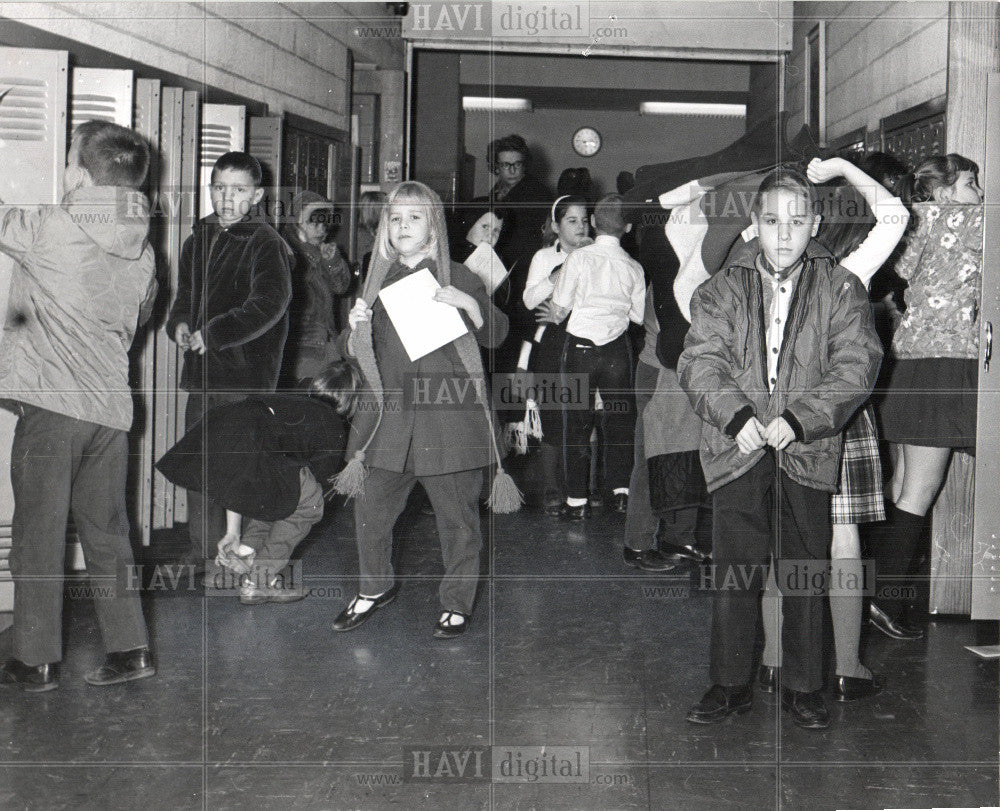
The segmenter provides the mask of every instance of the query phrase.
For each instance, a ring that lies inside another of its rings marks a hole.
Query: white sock
[[[566,504],[570,507],[576,507],[583,506],[587,504],[588,500],[587,498],[579,498],[567,497]]]
[[[622,488],[615,488],[613,491],[613,495],[629,495],[629,488],[626,487]]]
[[[447,625],[452,626],[457,626],[465,623],[465,618],[458,613],[445,611],[443,612],[439,621],[443,623],[446,617],[448,617]]]

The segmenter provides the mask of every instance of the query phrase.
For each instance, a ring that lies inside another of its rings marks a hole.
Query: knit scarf
[[[380,426],[385,406],[383,385],[373,345],[371,322],[367,320],[357,323],[348,340],[348,347],[357,360],[366,383],[376,400],[377,416],[373,430],[334,481],[336,491],[351,498],[364,495],[365,455]],[[487,504],[494,513],[509,513],[521,508],[523,496],[511,477],[503,469],[492,418],[492,410],[485,397],[482,404],[489,429],[491,444],[497,467]],[[437,195],[425,185],[410,181],[408,185],[420,187],[428,199],[433,200],[428,216],[430,232],[436,236],[436,250],[430,258],[434,261],[436,279],[442,287],[450,285],[451,267],[444,210]],[[370,309],[376,300],[394,260],[384,256],[380,246],[387,244],[388,211],[391,203],[387,203],[380,222],[361,297]],[[477,384],[475,390],[485,391],[485,376],[477,341],[468,331],[453,342],[467,374]]]

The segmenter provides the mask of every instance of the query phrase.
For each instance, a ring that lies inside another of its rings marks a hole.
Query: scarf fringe
[[[500,466],[495,474],[491,489],[491,494],[486,504],[494,514],[508,514],[518,511],[523,504],[524,497],[511,476]]]
[[[364,465],[365,453],[358,450],[339,474],[334,477],[334,491],[348,497],[361,497],[364,492],[364,481],[367,475],[367,471]]]

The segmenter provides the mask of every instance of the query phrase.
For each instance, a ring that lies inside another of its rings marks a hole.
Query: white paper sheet
[[[487,243],[481,243],[463,263],[467,267],[477,275],[483,282],[487,290],[491,295],[506,278],[509,273],[492,247]]]
[[[385,287],[380,291],[379,296],[412,362],[467,333],[468,328],[456,307],[433,300],[433,295],[441,287],[429,269],[424,268],[399,281]]]

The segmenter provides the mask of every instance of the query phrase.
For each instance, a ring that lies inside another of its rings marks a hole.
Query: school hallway
[[[397,526],[400,596],[353,633],[334,633],[330,623],[355,592],[357,563],[350,512],[341,508],[303,545],[302,572],[314,594],[301,603],[244,607],[234,596],[207,596],[186,577],[161,579],[145,599],[158,675],[109,689],[87,686],[81,676],[102,657],[92,602],[66,595],[66,650],[59,689],[45,694],[0,691],[0,807],[391,809],[395,808],[863,808],[997,805],[997,667],[962,648],[995,640],[995,626],[961,619],[931,622],[926,641],[907,644],[867,632],[864,659],[889,682],[880,697],[842,705],[827,697],[833,724],[823,732],[798,729],[780,711],[778,702],[756,691],[752,711],[715,726],[692,726],[684,716],[708,685],[709,593],[700,589],[697,572],[659,576],[625,568],[621,562],[622,515],[602,513],[586,523],[568,524],[534,511],[483,519],[489,553],[470,630],[453,641],[433,640],[441,560],[432,516],[405,514]],[[10,631],[0,634],[0,656],[10,654]]]

